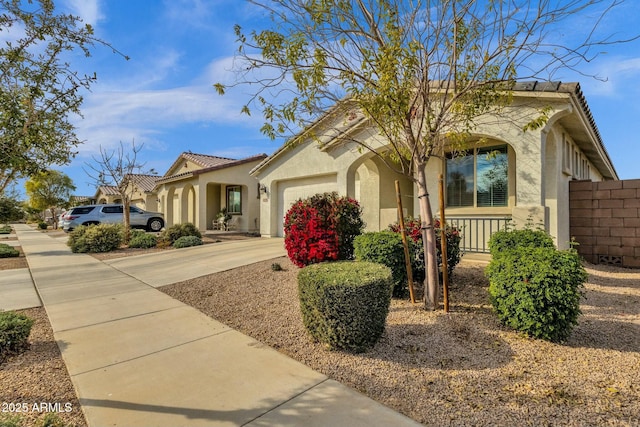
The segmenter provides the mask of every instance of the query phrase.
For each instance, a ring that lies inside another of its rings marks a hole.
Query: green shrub
[[[407,217],[404,221],[406,233],[407,237],[414,243],[413,248],[413,261],[412,266],[414,279],[419,282],[423,281],[425,277],[424,247],[422,241],[421,222],[420,218]],[[456,227],[447,224],[445,230],[445,234],[447,242],[447,266],[448,274],[451,275],[463,256],[463,252],[460,247],[462,237],[460,230]],[[434,219],[433,223],[436,240],[436,252],[438,267],[441,272],[442,270],[441,237],[441,227],[439,219]],[[392,232],[400,233],[400,227],[398,222],[390,225],[389,228]]]
[[[45,415],[40,421],[39,427],[71,427],[64,423],[64,421],[56,413],[50,412]]]
[[[151,248],[157,246],[157,237],[152,234],[148,234],[144,232],[138,233],[132,233],[129,243],[129,247],[134,248]]]
[[[184,223],[182,224],[176,224],[168,228],[165,228],[160,235],[159,240],[165,242],[169,245],[173,245],[180,237],[189,236],[195,236],[199,238],[202,237],[201,233],[194,224],[190,223]]]
[[[575,250],[561,251],[548,247],[525,247],[508,250],[499,256],[493,258],[486,270],[490,283],[489,291],[492,304],[500,320],[505,324],[530,336],[556,342],[565,340],[570,334],[580,314],[579,302],[582,294],[580,290],[588,277]]]
[[[364,351],[374,345],[383,333],[390,304],[392,285],[392,273],[388,267],[376,263],[353,261],[340,261],[328,263],[312,264],[300,270],[298,277],[298,289],[303,321],[306,328],[314,339],[325,344],[331,349],[343,349],[358,352]]]
[[[28,338],[33,324],[33,320],[22,314],[8,311],[0,311],[0,361],[7,355],[18,353],[27,348],[28,344]]]
[[[45,222],[42,221],[38,223],[38,228],[42,230],[46,230],[48,228],[48,224]]]
[[[404,250],[401,235],[390,231],[382,231],[378,232],[370,232],[357,236],[354,241],[354,253],[357,261],[367,261],[382,264],[390,268],[392,272],[393,290],[393,296],[398,297],[402,297],[406,296],[408,279],[406,269]],[[410,241],[410,256],[413,252],[413,242]]]
[[[4,226],[0,226],[0,234],[9,234],[12,232],[12,228],[8,225],[2,225]]]
[[[177,239],[172,245],[176,248],[182,248],[194,246],[202,245],[203,243],[201,238],[197,236],[182,236]]]
[[[278,263],[272,263],[271,266],[272,271],[283,271],[283,270],[282,266]]]
[[[500,256],[510,250],[527,247],[536,248],[542,247],[551,248],[555,247],[552,237],[545,230],[535,230],[528,228],[518,230],[512,229],[503,230],[493,233],[488,243],[492,257]]]
[[[23,427],[22,419],[18,416],[14,415],[11,415],[7,413],[0,413],[0,427]]]
[[[69,237],[67,244],[74,253],[91,253],[108,252],[116,249],[122,244],[123,238],[123,229],[121,224],[99,224],[98,225],[82,226],[74,228]]]
[[[14,248],[13,247],[6,244],[0,244],[0,258],[18,257],[20,253],[19,252],[19,251]]]

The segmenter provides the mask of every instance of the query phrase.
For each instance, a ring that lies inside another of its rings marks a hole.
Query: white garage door
[[[336,175],[325,175],[323,176],[285,181],[278,182],[278,198],[279,202],[278,209],[278,230],[279,236],[283,236],[283,229],[284,217],[292,204],[299,199],[308,197],[318,193],[330,192],[337,191]]]

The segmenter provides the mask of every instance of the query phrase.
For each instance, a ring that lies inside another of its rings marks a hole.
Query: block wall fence
[[[570,235],[580,244],[577,248],[580,255],[589,262],[595,264],[607,264],[627,267],[640,268],[640,179],[629,180],[593,182],[589,181],[571,181],[569,187],[570,225]]]

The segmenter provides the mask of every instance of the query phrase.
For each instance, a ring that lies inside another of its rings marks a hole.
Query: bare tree
[[[120,141],[118,148],[114,150],[108,151],[101,146],[100,149],[100,157],[93,157],[94,164],[86,163],[90,170],[86,172],[95,183],[97,187],[107,185],[116,188],[123,205],[123,220],[125,232],[124,241],[126,245],[129,241],[130,231],[130,208],[132,196],[135,191],[136,185],[135,178],[137,174],[155,174],[153,168],[143,172],[146,163],[140,163],[138,160],[138,155],[143,148],[143,144],[137,145],[132,141],[130,149],[127,149],[124,144]]]
[[[356,144],[378,156],[391,168],[412,180],[417,185],[426,264],[425,305],[434,309],[438,303],[438,276],[432,211],[428,195],[425,168],[431,156],[441,156],[446,148],[453,151],[463,149],[479,118],[497,114],[511,102],[514,83],[525,80],[550,80],[559,69],[578,70],[580,65],[592,60],[608,45],[628,41],[598,35],[601,22],[622,0],[321,0],[249,0],[271,16],[273,28],[245,33],[239,26],[235,27],[238,43],[236,82],[228,85],[218,83],[214,86],[222,95],[229,87],[249,83],[252,96],[242,110],[247,115],[256,107],[266,119],[262,131],[271,138],[291,136],[301,129],[318,140],[327,135]],[[344,132],[344,124],[360,118],[375,127],[388,143],[384,149]],[[333,104],[339,104],[329,112],[336,117],[337,127],[315,136],[311,125]],[[560,30],[576,17],[592,16],[563,35]],[[528,128],[544,127],[546,116],[543,108],[537,117],[532,117]],[[286,144],[295,144],[304,138],[290,138]]]

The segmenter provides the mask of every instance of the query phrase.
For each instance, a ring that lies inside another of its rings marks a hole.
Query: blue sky
[[[84,141],[71,165],[60,168],[73,179],[77,187],[76,194],[92,195],[96,188],[83,169],[99,152],[99,147],[116,148],[119,142],[144,144],[138,158],[146,162],[146,168],[154,168],[162,175],[182,151],[238,158],[275,151],[283,141],[271,141],[260,133],[261,122],[259,114],[249,117],[238,114],[248,94],[235,90],[223,97],[217,95],[212,85],[217,82],[229,82],[233,77],[230,70],[236,45],[232,26],[239,24],[248,29],[265,24],[262,15],[252,6],[243,0],[57,0],[61,9],[79,16],[95,27],[97,35],[131,58],[128,62],[106,48],[98,47],[91,58],[75,58],[73,66],[87,73],[97,72],[98,80],[91,92],[84,94],[83,118],[75,121],[79,138]],[[622,179],[640,178],[640,149],[638,124],[640,117],[640,41],[609,48],[607,54],[581,67],[584,72],[606,78],[606,82],[573,74],[555,76],[564,81],[579,81],[613,163]],[[628,0],[604,22],[606,31],[625,35],[640,27],[640,2]],[[580,19],[593,19],[587,15]]]

